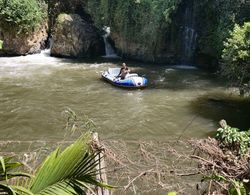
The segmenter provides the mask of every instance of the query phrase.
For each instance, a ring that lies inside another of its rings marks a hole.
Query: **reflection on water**
[[[52,140],[60,140],[64,134],[64,119],[61,114],[66,108],[70,108],[79,114],[85,114],[95,121],[100,135],[104,138],[109,139],[115,139],[117,138],[126,140],[145,139],[158,140],[163,141],[175,139],[181,135],[187,124],[195,117],[195,119],[182,136],[187,138],[194,137],[203,137],[212,131],[217,129],[218,118],[206,117],[193,113],[189,106],[192,101],[208,92],[220,91],[224,89],[212,75],[193,68],[182,66],[158,66],[133,62],[129,63],[130,68],[135,72],[145,76],[149,79],[149,87],[143,90],[126,90],[115,87],[100,79],[100,73],[110,67],[115,67],[120,66],[121,62],[117,61],[111,62],[101,62],[97,60],[93,62],[82,62],[49,57],[46,53],[31,56],[7,58],[0,58],[0,103],[1,139],[22,140],[31,140],[35,139]]]

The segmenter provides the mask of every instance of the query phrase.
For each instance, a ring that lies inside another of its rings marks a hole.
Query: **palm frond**
[[[31,182],[30,186],[30,190],[35,194],[80,194],[79,191],[83,193],[87,185],[96,185],[104,187],[112,187],[95,180],[95,176],[97,172],[96,167],[99,162],[95,157],[100,154],[98,152],[95,154],[90,152],[89,144],[91,140],[90,132],[81,136],[78,140],[68,147],[62,152],[58,149],[49,155],[45,161],[37,172],[35,178]]]
[[[0,174],[3,173],[5,174],[6,173],[5,166],[5,162],[3,157],[1,155],[0,158]]]
[[[12,172],[13,170],[22,166],[23,164],[19,162],[8,162],[14,157],[5,157],[5,158],[0,156],[0,181],[6,180],[10,179],[14,177],[31,177],[31,175],[21,172]]]
[[[85,183],[89,183],[95,186],[97,186],[102,187],[108,189],[112,189],[115,187],[110,185],[109,185],[102,182],[100,182],[95,179],[92,178],[94,177],[90,177],[86,176],[87,177],[82,178],[82,181],[79,180],[77,181],[79,185],[81,184],[83,186],[87,184]]]
[[[89,155],[89,154],[84,156],[84,157],[78,165],[77,163],[75,167],[74,168],[74,172],[72,172],[71,177],[77,178],[83,175],[90,175],[95,176],[98,170],[95,169],[95,168],[99,163],[99,161],[94,160],[97,155],[98,157],[99,153],[97,150],[96,154]]]
[[[4,172],[7,172],[12,171],[12,170],[20,167],[24,165],[23,164],[19,162],[8,163],[4,162],[3,165],[5,166],[0,167],[0,174]]]
[[[20,186],[11,186],[14,191],[18,194],[27,195],[34,195],[30,190],[24,187]]]
[[[14,172],[8,173],[7,171],[6,175],[1,175],[0,173],[0,181],[7,180],[5,179],[10,179],[16,177],[23,177],[32,178],[32,175],[28,174],[29,173],[18,172]]]
[[[8,185],[5,185],[0,183],[0,193],[3,193],[1,192],[6,193],[9,195],[16,195],[16,193],[14,189],[12,189],[12,187]]]
[[[40,195],[51,195],[49,194],[58,195],[68,195],[72,194],[74,195],[81,194],[82,190],[82,188],[80,192],[78,188],[77,189],[75,185],[71,183],[66,180],[65,181],[57,182],[57,183],[50,186],[48,186],[42,190],[35,194]]]

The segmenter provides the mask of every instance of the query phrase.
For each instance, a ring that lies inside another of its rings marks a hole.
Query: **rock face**
[[[105,26],[109,26],[111,30],[110,38],[118,54],[122,57],[150,62],[160,63],[177,64],[181,63],[188,64],[197,64],[205,68],[216,67],[223,45],[223,41],[230,29],[231,22],[234,21],[232,14],[236,17],[238,12],[242,12],[244,16],[237,20],[241,23],[243,18],[249,21],[248,6],[245,10],[239,11],[238,7],[245,8],[237,1],[233,1],[213,0],[209,1],[191,0],[177,0],[173,1],[169,0],[149,1],[122,1],[116,0],[108,1],[94,0],[96,1],[78,0],[52,0],[48,2],[48,24],[33,32],[29,35],[23,34],[15,34],[9,30],[7,31],[0,28],[0,40],[3,40],[3,49],[0,50],[0,54],[9,55],[21,55],[39,52],[44,47],[48,34],[53,38],[53,44],[51,50],[51,54],[55,56],[68,57],[92,57],[104,54],[105,48],[103,39],[100,34],[100,30]],[[226,21],[227,18],[232,18],[232,21]]]
[[[66,57],[91,57],[102,54],[103,43],[101,37],[98,35],[97,30],[92,24],[86,21],[77,14],[60,14],[57,18],[52,35],[52,40],[51,55],[55,56]]]
[[[97,0],[87,2],[88,12],[94,21],[100,28],[105,25],[110,27],[111,31],[110,37],[114,42],[118,55],[127,58],[158,63],[173,64],[196,64],[203,68],[214,69],[217,67],[223,48],[223,43],[232,28],[234,23],[242,23],[242,21],[248,21],[249,16],[246,11],[249,6],[246,1],[234,1],[212,0],[207,1],[193,0],[176,0],[140,1],[118,1],[120,0],[104,1]]]
[[[183,1],[178,5],[178,9],[176,11],[172,16],[172,20],[171,25],[160,28],[156,33],[152,33],[150,37],[147,39],[140,40],[141,38],[134,39],[134,37],[125,37],[124,34],[119,30],[121,29],[111,31],[111,38],[114,40],[116,48],[119,54],[120,55],[127,58],[140,60],[142,61],[159,63],[180,64],[187,64],[192,63],[194,59],[194,55],[197,47],[197,40],[198,34],[196,24],[196,20],[195,11],[197,9],[193,1]],[[144,29],[139,29],[138,33],[143,33]],[[153,44],[149,43],[153,38],[155,40]],[[162,23],[158,26],[164,26]]]
[[[41,26],[32,32],[31,32],[27,34],[19,34],[10,30],[6,30],[0,29],[0,38],[3,42],[3,47],[0,51],[0,55],[24,55],[28,54],[37,53],[42,49],[45,47],[45,43],[47,39],[47,24]]]
[[[51,0],[49,1],[48,2],[49,21],[50,30],[51,28],[52,30],[56,22],[57,17],[62,13],[71,14],[77,14],[79,15],[86,20],[90,19],[90,15],[86,15],[85,9],[86,5],[86,0],[63,0],[65,1],[57,0]]]
[[[196,17],[195,13],[197,8],[193,0],[165,1],[169,3],[164,3],[165,0],[159,1],[165,4],[163,9],[159,3],[155,2],[144,2],[136,1],[122,2],[115,0],[102,7],[97,7],[103,5],[90,2],[89,0],[89,13],[97,24],[103,25],[103,21],[110,25],[111,31],[110,37],[114,41],[116,49],[119,55],[123,57],[147,62],[175,64],[182,63],[189,63],[193,61],[195,51],[197,47],[197,40],[198,34],[196,26]],[[117,6],[122,8],[123,10],[118,9]],[[96,9],[101,11],[99,12],[95,12]],[[104,7],[108,7],[106,11]],[[105,16],[107,17],[105,22]]]
[[[98,29],[94,27],[91,17],[85,12],[86,0],[68,0],[62,1],[56,0],[52,0],[48,2],[48,13],[45,14],[49,17],[44,21],[44,25],[33,31],[26,34],[22,34],[12,31],[12,29],[5,30],[0,25],[0,40],[3,41],[3,46],[0,50],[0,56],[17,55],[25,55],[39,52],[47,46],[48,37],[52,37],[51,55],[63,57],[91,57],[105,54],[103,38],[99,34]]]

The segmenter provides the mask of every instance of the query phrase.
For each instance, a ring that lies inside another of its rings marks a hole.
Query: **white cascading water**
[[[184,54],[186,58],[190,59],[192,56],[195,49],[195,45],[197,36],[197,34],[193,28],[185,27],[184,38]]]
[[[30,54],[25,56],[7,57],[1,57],[0,59],[1,65],[6,66],[11,65],[15,66],[16,65],[24,65],[33,64],[37,65],[42,64],[42,65],[47,64],[49,64],[60,61],[62,60],[59,58],[55,58],[50,56],[50,49],[44,49],[46,50],[42,50],[40,53],[34,54]]]
[[[102,29],[106,32],[103,36],[103,38],[105,46],[105,56],[102,57],[109,58],[119,58],[115,52],[115,51],[111,45],[108,41],[108,39],[107,39],[110,35],[110,27],[106,27],[106,26]]]
[[[195,18],[192,5],[190,5],[186,7],[184,17],[184,21],[183,40],[183,45],[182,60],[185,64],[186,63],[190,62],[193,55],[194,51],[196,47],[197,33],[195,29]]]
[[[53,57],[50,56],[50,49],[45,49],[47,50],[42,50],[41,53],[23,56],[9,57],[1,57],[0,60],[0,81],[5,78],[26,77],[39,73],[42,74],[50,74],[53,68],[54,67],[63,66],[65,63],[62,59]]]

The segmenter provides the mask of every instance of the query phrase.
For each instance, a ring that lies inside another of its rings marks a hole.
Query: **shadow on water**
[[[230,126],[236,127],[242,130],[248,130],[250,127],[250,98],[243,98],[223,93],[210,93],[199,97],[191,102],[190,106],[192,111],[197,114],[205,118],[207,118],[216,121],[214,122],[218,122],[222,119],[225,119]]]

